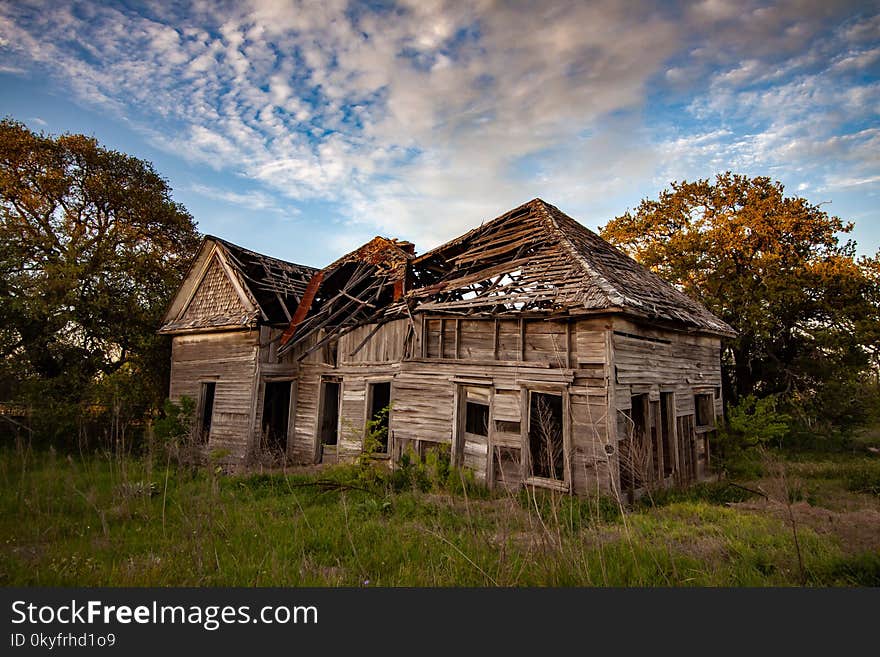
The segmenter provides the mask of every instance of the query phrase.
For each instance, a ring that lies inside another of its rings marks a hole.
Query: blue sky
[[[199,223],[200,229],[268,254],[320,267],[378,233],[413,240],[421,252],[538,195],[594,229],[678,180],[710,177],[724,171],[769,176],[832,213],[857,224],[853,234],[863,255],[877,253],[880,238],[880,2],[709,0],[688,3],[424,1],[351,3],[274,0],[99,2],[17,0],[0,4],[0,111],[39,131],[89,133],[108,146],[152,161]]]

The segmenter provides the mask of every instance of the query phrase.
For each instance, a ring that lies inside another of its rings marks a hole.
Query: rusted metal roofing
[[[340,258],[315,274],[309,284],[307,293],[297,313],[291,320],[281,339],[279,353],[284,353],[319,331],[323,331],[322,337],[309,351],[316,349],[338,336],[340,332],[379,319],[388,305],[404,295],[409,270],[407,265],[414,255],[414,246],[409,242],[377,236],[362,246]]]

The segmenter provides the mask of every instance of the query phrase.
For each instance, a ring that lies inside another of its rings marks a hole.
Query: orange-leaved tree
[[[802,411],[805,420],[822,416],[839,425],[850,424],[865,415],[859,389],[867,370],[877,366],[880,319],[880,256],[856,258],[854,241],[841,239],[854,227],[802,197],[786,196],[783,185],[766,177],[748,177],[727,172],[712,179],[674,182],[656,200],[644,199],[636,209],[615,218],[601,229],[601,235],[696,299],[737,330],[737,336],[725,343],[723,363],[726,389],[733,401],[751,394],[761,396],[779,394]]]

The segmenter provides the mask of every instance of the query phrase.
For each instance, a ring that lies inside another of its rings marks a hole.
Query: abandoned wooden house
[[[223,449],[231,465],[244,465],[272,453],[302,464],[352,459],[362,452],[368,423],[382,438],[376,456],[394,463],[405,450],[422,457],[429,449],[447,449],[454,464],[471,470],[485,485],[513,487],[529,484],[580,493],[620,490],[634,494],[648,486],[690,482],[708,476],[712,440],[722,409],[719,341],[734,331],[700,305],[548,203],[537,198],[439,247],[417,256],[411,243],[378,237],[320,271],[273,259],[209,236],[167,314],[160,332],[173,335],[171,398],[188,395],[197,401],[197,433],[209,450]]]

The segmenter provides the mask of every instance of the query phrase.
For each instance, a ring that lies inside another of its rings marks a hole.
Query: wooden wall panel
[[[216,388],[208,450],[225,452],[224,462],[243,464],[247,458],[252,439],[251,423],[258,352],[257,331],[234,331],[213,333],[177,335],[172,338],[172,358],[170,398],[176,401],[186,395],[198,403],[201,381],[215,381]]]
[[[494,320],[460,320],[459,336],[460,340],[459,351],[459,358],[473,360],[489,361],[494,359]]]
[[[416,375],[401,372],[393,381],[393,407],[391,425],[396,440],[418,440],[451,444],[454,397],[454,384],[444,376]]]
[[[499,320],[499,339],[498,360],[505,361],[516,361],[520,360],[520,335],[519,322],[516,320]]]
[[[525,322],[525,339],[524,360],[529,361],[548,363],[552,367],[563,368],[567,367],[567,330],[564,322],[534,320]]]

